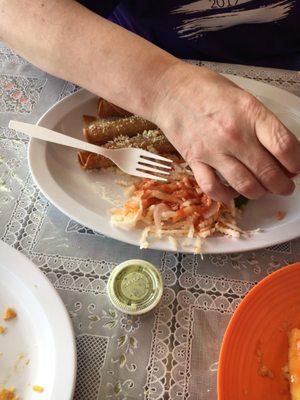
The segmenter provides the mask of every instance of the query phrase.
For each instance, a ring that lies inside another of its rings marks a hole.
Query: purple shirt
[[[107,13],[109,19],[147,39],[176,56],[182,58],[216,61],[277,67],[300,70],[300,0],[200,0],[196,1],[180,0],[163,0],[159,1],[147,0],[125,0],[121,2],[110,1],[111,9]],[[90,1],[90,8],[93,9],[92,3],[102,4],[107,2],[98,0],[100,2]],[[114,9],[117,2],[118,6]]]

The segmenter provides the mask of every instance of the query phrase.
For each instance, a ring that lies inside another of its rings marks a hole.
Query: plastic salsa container
[[[147,261],[137,259],[133,259],[124,262],[115,267],[110,276],[108,282],[108,295],[113,305],[121,312],[131,315],[139,315],[147,313],[155,307],[159,302],[163,293],[163,283],[161,275],[157,268]]]

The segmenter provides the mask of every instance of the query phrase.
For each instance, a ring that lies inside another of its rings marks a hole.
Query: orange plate
[[[220,354],[218,378],[218,400],[290,400],[288,381],[283,377],[282,368],[287,364],[288,344],[287,332],[294,327],[300,327],[300,263],[296,263],[278,270],[261,281],[248,293],[235,312],[229,324],[224,337]],[[273,372],[274,378],[259,376],[260,365],[264,365]]]

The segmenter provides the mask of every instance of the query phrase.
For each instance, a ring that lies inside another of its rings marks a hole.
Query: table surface
[[[26,150],[28,141],[26,137],[7,128],[10,118],[35,123],[44,112],[57,101],[79,89],[76,85],[58,79],[39,70],[0,44],[0,238],[29,257],[51,281],[62,298],[72,319],[77,341],[78,355],[78,371],[75,400],[130,399],[215,400],[218,357],[222,337],[233,311],[250,288],[265,276],[284,265],[300,260],[300,239],[257,251],[240,254],[206,255],[202,258],[193,255],[146,250],[142,251],[136,247],[118,242],[96,233],[64,215],[46,200],[33,182],[28,169]],[[109,274],[116,264],[130,258],[143,258],[149,260],[159,268],[163,276],[165,286],[162,304],[155,311],[146,316],[131,318],[113,309],[106,294],[106,285]],[[298,72],[225,64],[202,63],[219,72],[233,74],[263,81],[300,95],[300,76]]]

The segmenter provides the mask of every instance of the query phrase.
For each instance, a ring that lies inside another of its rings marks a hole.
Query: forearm
[[[178,60],[169,54],[134,34],[96,15],[72,0],[0,0],[0,12],[1,18],[0,39],[22,56],[45,71],[75,83],[95,93],[128,110],[147,118],[151,117],[156,98],[159,91],[159,83],[165,72]]]
[[[223,77],[211,71],[184,63],[139,37],[99,17],[72,0],[0,0],[0,39],[34,64],[51,73],[76,83],[120,106],[157,124],[190,165],[202,190],[213,198],[226,202],[236,194],[232,188],[247,197],[255,199],[268,192],[277,194],[290,194],[294,189],[294,185],[284,172],[300,173],[300,146],[298,140],[257,100]],[[217,177],[217,170],[233,188],[226,187]]]

